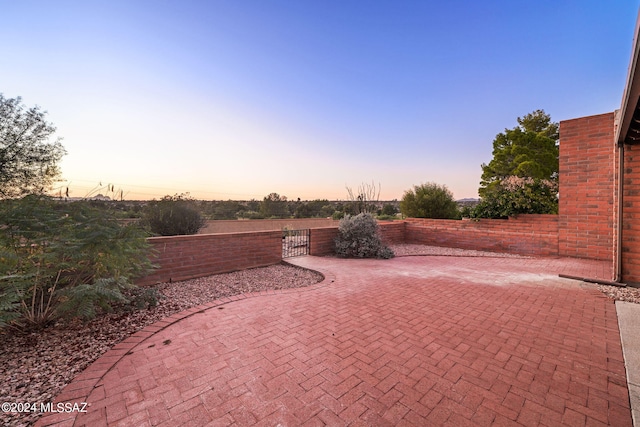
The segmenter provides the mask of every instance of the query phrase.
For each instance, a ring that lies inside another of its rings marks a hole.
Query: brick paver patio
[[[41,419],[40,426],[55,423],[80,426],[121,425],[250,425],[271,426],[372,425],[463,426],[510,425],[632,426],[615,305],[591,285],[557,277],[558,273],[584,277],[607,276],[607,264],[577,260],[537,258],[525,259],[448,257],[405,257],[388,260],[343,260],[331,258],[299,257],[292,262],[324,272],[326,281],[310,288],[239,297],[202,306],[153,325],[109,351],[66,388],[58,400],[91,403],[88,414],[54,414]]]

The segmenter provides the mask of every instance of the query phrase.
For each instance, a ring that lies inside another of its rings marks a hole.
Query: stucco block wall
[[[640,284],[640,145],[625,145],[624,150],[624,167],[622,229],[622,280],[628,283]]]
[[[163,282],[185,280],[214,274],[277,264],[282,260],[282,235],[281,231],[257,232],[162,237],[154,237],[148,239],[155,253],[153,260],[159,267],[150,275],[140,279],[137,283],[141,285],[148,285]]]
[[[613,261],[615,250],[615,202],[616,158],[617,152],[614,142],[614,112],[570,120],[560,122],[559,195],[559,230],[558,253],[561,256]]]
[[[407,219],[406,234],[407,243],[421,244],[498,252],[506,252],[527,255],[556,256],[558,252],[558,215],[521,215],[516,218],[501,220],[492,219],[468,220],[417,219],[413,218]]]

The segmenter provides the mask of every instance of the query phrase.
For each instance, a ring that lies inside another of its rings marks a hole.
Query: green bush
[[[335,241],[337,255],[341,257],[372,258],[391,258],[395,255],[392,250],[383,244],[380,237],[378,224],[372,215],[368,213],[362,213],[355,216],[346,216],[340,220],[339,229],[339,234]]]
[[[17,200],[5,200],[0,203],[0,297],[0,328],[11,325],[17,328],[42,327],[59,318],[74,318],[89,319],[96,315],[97,310],[110,310],[112,304],[127,302],[122,291],[132,286],[132,279],[148,273],[152,267],[149,258],[149,248],[144,231],[135,225],[124,226],[105,211],[91,207],[87,202],[64,202],[41,196],[28,196]]]
[[[388,204],[384,204],[384,205],[378,215],[394,216],[394,218],[399,211],[397,207],[393,204],[387,203]]]
[[[378,215],[377,218],[379,220],[394,221],[392,220],[398,219],[396,215],[390,215],[380,214],[382,215]]]
[[[406,190],[400,203],[400,210],[405,217],[417,218],[458,219],[460,215],[457,204],[454,199],[452,194],[445,185],[441,185],[434,183],[428,183],[417,186],[412,190]]]
[[[188,235],[195,234],[206,224],[206,221],[194,205],[194,201],[182,195],[166,196],[158,201],[152,201],[145,209],[143,215],[143,223],[154,234],[162,236]]]
[[[511,176],[489,188],[480,202],[473,210],[472,216],[478,218],[505,218],[525,214],[558,214],[558,186],[555,181]]]

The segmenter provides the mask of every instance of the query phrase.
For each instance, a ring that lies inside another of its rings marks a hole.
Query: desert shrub
[[[434,183],[428,183],[414,186],[414,189],[405,192],[400,203],[400,210],[405,217],[420,218],[455,219],[460,217],[457,204],[454,199],[452,194],[445,185],[441,185]]]
[[[86,319],[92,318],[100,310],[110,310],[112,304],[126,302],[123,290],[132,286],[132,279],[146,274],[152,268],[149,258],[149,246],[146,241],[146,232],[134,225],[122,225],[106,211],[92,207],[87,202],[61,202],[42,196],[29,196],[16,200],[5,200],[0,203],[0,303],[0,329],[10,324],[18,328],[41,327],[56,319],[76,317]]]
[[[143,222],[153,234],[164,236],[187,235],[196,234],[206,223],[206,221],[195,206],[194,201],[183,195],[177,195],[173,196],[165,196],[160,201],[151,201],[144,211],[143,218]]]
[[[243,218],[248,219],[264,219],[265,217],[260,212],[254,211],[246,211],[243,216]]]
[[[393,251],[382,243],[379,233],[378,225],[374,217],[368,213],[362,213],[355,216],[346,216],[340,220],[339,229],[339,234],[335,241],[337,255],[341,257],[374,258],[392,258],[394,255]]]
[[[511,176],[499,182],[485,192],[484,196],[478,205],[473,209],[472,216],[478,218],[505,218],[522,214],[558,214],[558,186],[556,181],[531,178],[523,178]]]
[[[462,206],[460,210],[460,214],[462,218],[470,218],[474,216],[474,207],[468,206]]]
[[[379,215],[394,216],[394,218],[399,211],[399,210],[396,206],[396,205],[389,203],[383,205],[382,209],[379,211]]]
[[[397,217],[396,215],[390,215],[380,214],[382,215],[378,215],[377,218],[379,220],[392,221],[398,218]]]
[[[331,216],[333,220],[339,220],[345,217],[345,212],[336,210]]]

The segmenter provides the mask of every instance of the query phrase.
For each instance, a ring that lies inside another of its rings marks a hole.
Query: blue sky
[[[482,164],[490,161],[494,135],[517,124],[515,118],[542,108],[556,121],[613,111],[620,106],[640,1],[546,0],[531,2],[505,0],[395,1],[137,1],[0,1],[0,92],[10,98],[21,96],[26,106],[41,105],[56,126],[68,152],[61,164],[64,182],[73,196],[84,196],[97,186],[111,184],[129,199],[144,199],[185,192],[202,199],[260,199],[273,191],[292,199],[346,199],[346,185],[355,189],[363,182],[380,183],[382,200],[400,199],[404,191],[426,181],[447,185],[456,198],[477,197]]]

